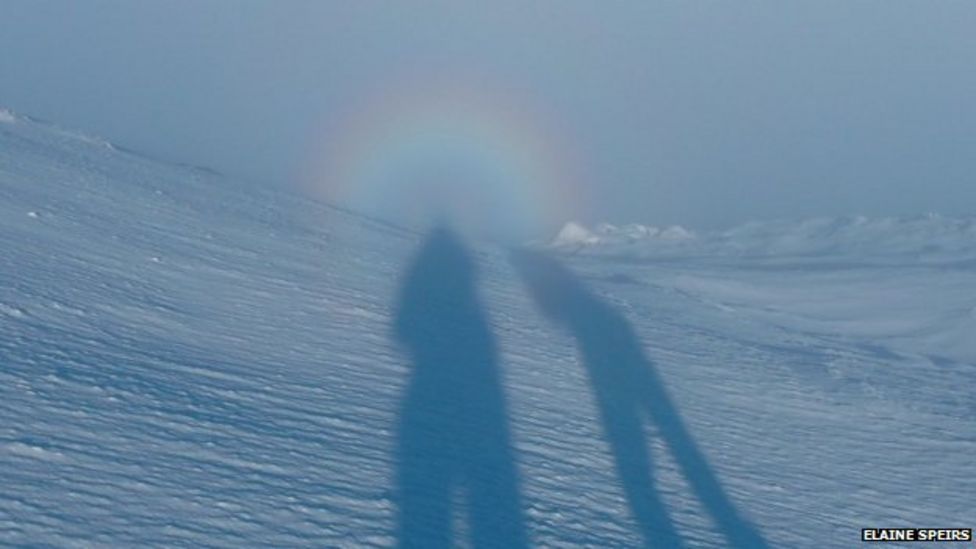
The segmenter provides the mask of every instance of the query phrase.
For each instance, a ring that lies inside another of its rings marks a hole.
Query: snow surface
[[[952,263],[976,262],[976,218],[948,218],[933,214],[921,216],[900,218],[868,218],[861,216],[846,218],[818,218],[799,221],[771,221],[750,223],[729,230],[699,235],[677,225],[665,229],[637,224],[620,227],[603,223],[592,230],[570,221],[550,244],[556,250],[585,249],[587,254],[623,258],[659,258],[669,256],[689,257],[786,258],[812,258],[822,262],[897,261],[901,263],[934,262]]]
[[[17,117],[11,110],[5,109],[0,108],[0,123],[5,123],[12,124],[17,121]]]
[[[430,233],[408,231],[309,201],[286,190],[231,181],[207,171],[157,162],[23,117],[4,116],[0,140],[0,545],[79,547],[380,547],[398,544],[569,547],[855,547],[862,527],[976,527],[976,350],[973,346],[976,282],[971,219],[843,220],[754,225],[717,235],[609,226],[575,233],[597,237],[584,247],[556,245],[552,255],[472,245],[443,228]]]

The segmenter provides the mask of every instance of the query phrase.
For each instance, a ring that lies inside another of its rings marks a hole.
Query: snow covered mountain
[[[674,255],[681,256],[796,259],[811,258],[821,261],[875,261],[909,263],[947,263],[976,262],[976,218],[948,218],[933,214],[908,218],[882,218],[872,219],[861,216],[846,218],[818,218],[799,221],[770,221],[749,223],[726,231],[712,232],[699,235],[680,226],[661,228],[636,224],[619,227],[603,223],[592,230],[573,222],[568,223],[550,244],[560,250],[585,250],[586,254],[635,258]]]
[[[572,228],[549,254],[529,249],[512,252],[466,241],[445,227],[413,232],[317,203],[284,189],[232,181],[210,171],[152,161],[99,140],[0,110],[0,545],[78,547],[359,547],[469,545],[492,547],[853,547],[865,526],[971,527],[976,525],[976,347],[976,265],[972,260],[973,221],[931,218],[751,226],[714,237],[677,230]]]

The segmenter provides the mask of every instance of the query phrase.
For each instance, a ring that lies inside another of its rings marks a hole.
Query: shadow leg
[[[470,502],[470,520],[473,546],[479,548],[495,547],[509,549],[518,549],[528,547],[527,536],[525,531],[518,485],[518,479],[513,457],[508,446],[508,434],[504,432],[486,433],[478,444],[479,448],[475,453],[486,459],[477,459],[468,466],[473,467],[467,483]],[[501,422],[493,422],[496,431]]]
[[[416,437],[401,442],[397,483],[399,490],[398,546],[402,548],[446,548],[451,546],[452,534],[451,497],[452,475],[450,464],[429,454],[421,446],[425,440]]]
[[[622,406],[618,403],[602,402],[605,433],[608,438],[623,489],[634,517],[638,524],[645,542],[645,547],[666,548],[680,548],[684,545],[656,488],[652,473],[652,460],[640,422],[639,410],[634,406]]]

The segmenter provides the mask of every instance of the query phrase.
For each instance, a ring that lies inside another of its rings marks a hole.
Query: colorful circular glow
[[[437,85],[428,80],[421,86],[393,86],[341,118],[337,124],[329,124],[307,183],[327,201],[396,222],[414,225],[445,219],[457,227],[473,230],[483,235],[508,239],[538,236],[579,213],[580,158],[561,133],[544,124],[538,109],[530,109],[510,95],[486,92],[484,88]]]

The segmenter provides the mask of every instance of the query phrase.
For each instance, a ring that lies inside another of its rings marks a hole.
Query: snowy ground
[[[412,539],[532,546],[856,547],[862,527],[976,527],[976,264],[967,256],[966,224],[956,248],[941,231],[932,258],[880,246],[863,262],[874,232],[858,241],[859,255],[806,246],[803,254],[597,253],[515,254],[409,232],[310,202],[285,190],[227,180],[205,170],[156,162],[88,137],[1,111],[0,127],[0,545],[166,547],[388,546]],[[412,508],[419,520],[396,527],[399,508]]]

